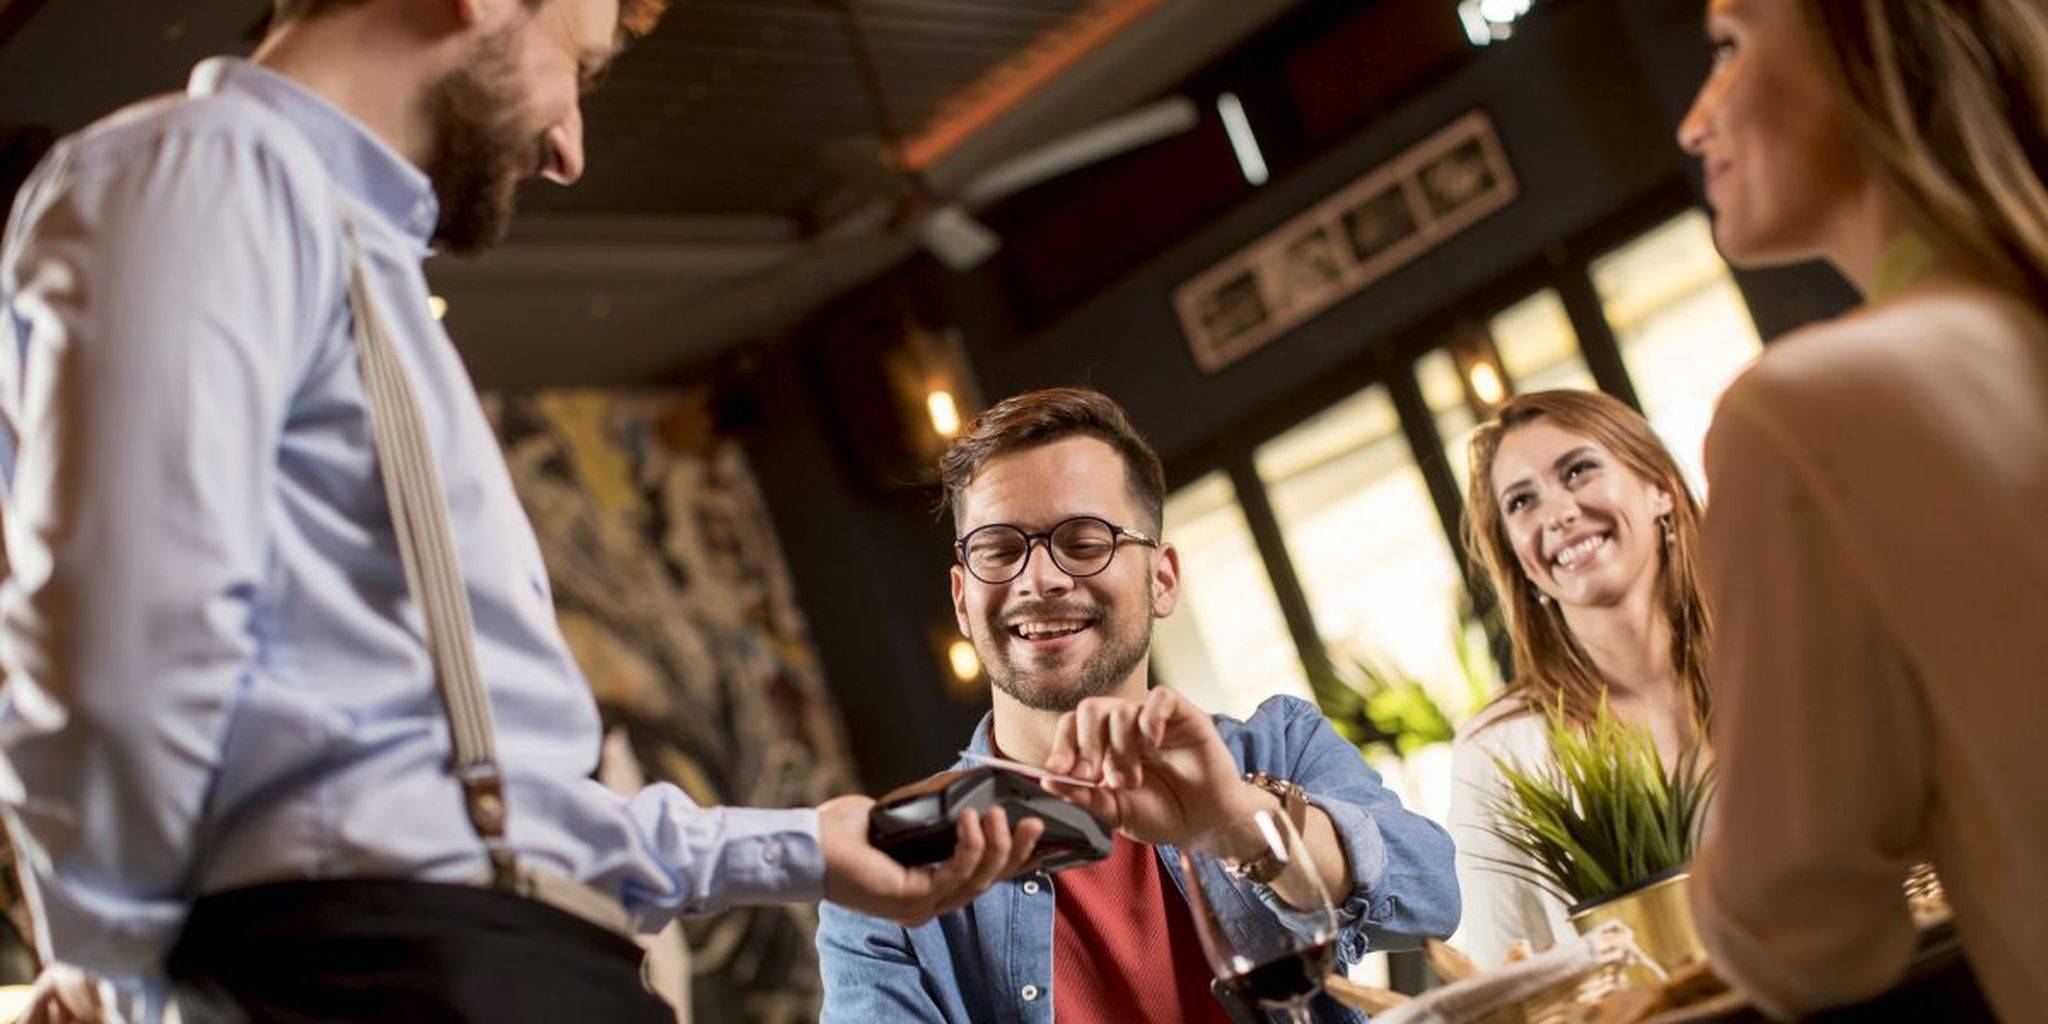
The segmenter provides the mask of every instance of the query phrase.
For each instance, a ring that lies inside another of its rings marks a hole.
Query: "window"
[[[1517,393],[1559,389],[1594,390],[1597,386],[1581,354],[1578,339],[1561,298],[1555,290],[1544,289],[1504,309],[1489,321],[1488,328],[1504,367]]]
[[[1443,446],[1443,457],[1450,467],[1462,493],[1469,480],[1468,443],[1478,421],[1467,398],[1456,360],[1447,350],[1440,348],[1426,353],[1415,364],[1416,382],[1431,413],[1438,436]]]
[[[1591,390],[1597,387],[1580,352],[1577,337],[1560,296],[1552,289],[1535,293],[1497,313],[1487,321],[1487,332],[1515,393],[1565,388]],[[1462,494],[1469,484],[1468,442],[1477,423],[1455,358],[1445,349],[1435,349],[1416,360],[1415,377],[1444,448],[1443,455],[1452,470]]]
[[[1286,626],[1266,570],[1228,477],[1218,470],[1171,494],[1165,505],[1165,538],[1179,551],[1181,568],[1180,602],[1174,614],[1156,623],[1152,655],[1162,680],[1206,710],[1244,719],[1267,697],[1285,693],[1312,700],[1299,654]]]
[[[1320,634],[1341,671],[1358,658],[1420,682],[1455,722],[1464,710],[1466,690],[1457,645],[1465,596],[1457,562],[1385,387],[1373,385],[1260,446],[1254,458]]]
[[[1718,395],[1762,349],[1759,337],[1735,282],[1715,249],[1707,216],[1695,209],[1677,217],[1591,263],[1591,277],[1648,420],[1671,449],[1695,491],[1704,495],[1703,444]]]

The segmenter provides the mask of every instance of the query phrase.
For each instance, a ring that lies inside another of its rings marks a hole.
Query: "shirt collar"
[[[1940,261],[1937,253],[1924,237],[1911,228],[1898,233],[1884,249],[1868,299],[1873,303],[1884,301],[1913,286],[1935,269]]]
[[[304,133],[339,186],[425,246],[438,220],[438,204],[430,179],[422,170],[398,154],[353,117],[290,78],[242,59],[219,57],[201,62],[192,73],[187,93],[195,98],[224,92],[244,95],[283,115]]]
[[[966,748],[966,752],[984,755],[993,755],[992,736],[992,724],[993,720],[992,711],[984,714],[974,731]]]

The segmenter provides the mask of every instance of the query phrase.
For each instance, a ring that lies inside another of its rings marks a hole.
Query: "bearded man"
[[[1454,931],[1460,912],[1451,841],[1441,826],[1407,810],[1310,702],[1273,696],[1245,722],[1206,713],[1170,689],[1149,685],[1148,660],[1153,621],[1173,613],[1179,593],[1180,555],[1163,533],[1164,475],[1157,455],[1113,401],[1095,390],[1056,388],[1015,396],[988,410],[954,441],[940,471],[957,534],[950,586],[959,630],[973,641],[993,686],[993,709],[969,739],[968,752],[1018,761],[1100,786],[1044,785],[1116,830],[1109,858],[1052,875],[1029,870],[931,923],[907,926],[829,902],[823,907],[818,941],[826,990],[823,1021],[1022,1022],[1224,1022],[1256,1011],[1223,1001],[1199,945],[1174,848],[1215,827],[1266,811],[1287,815],[1297,827],[1339,916],[1339,970],[1373,950],[1407,948]],[[1311,1010],[1318,1022],[1357,1022],[1361,1016],[1320,997]]]
[[[665,1021],[674,1015],[642,987],[631,932],[735,904],[830,898],[913,924],[958,905],[1028,858],[1038,825],[963,817],[952,860],[909,871],[866,842],[868,799],[844,797],[813,809],[700,808],[669,784],[619,798],[590,778],[601,748],[595,703],[557,628],[541,556],[463,366],[429,309],[422,261],[434,249],[469,254],[503,236],[521,178],[573,183],[585,169],[579,100],[627,38],[651,30],[665,0],[282,0],[254,57],[203,62],[184,91],[125,109],[61,142],[23,189],[0,254],[0,446],[11,576],[0,595],[0,811],[19,847],[48,971],[32,1019],[298,1020]]]

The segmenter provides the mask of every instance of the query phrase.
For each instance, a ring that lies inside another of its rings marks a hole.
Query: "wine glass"
[[[1311,1024],[1307,1004],[1320,990],[1334,963],[1338,923],[1327,892],[1298,831],[1285,815],[1263,810],[1208,831],[1180,847],[1180,861],[1201,946],[1217,979],[1244,1003],[1279,1012],[1297,1024]]]

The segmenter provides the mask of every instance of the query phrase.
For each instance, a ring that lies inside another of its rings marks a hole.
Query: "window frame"
[[[1472,563],[1462,539],[1464,500],[1417,377],[1417,362],[1463,332],[1487,332],[1492,317],[1546,288],[1560,295],[1583,358],[1598,388],[1641,412],[1642,406],[1617,339],[1601,305],[1591,273],[1591,263],[1700,205],[1684,181],[1673,181],[1585,232],[1545,249],[1541,256],[1470,292],[1446,308],[1384,338],[1364,338],[1357,357],[1295,393],[1244,418],[1212,442],[1166,465],[1169,493],[1218,470],[1225,474],[1231,483],[1304,671],[1313,679],[1333,672],[1306,591],[1254,458],[1261,446],[1353,395],[1375,385],[1386,387],[1475,611],[1488,632],[1492,652],[1503,679],[1511,678],[1512,662],[1484,574]],[[1742,293],[1753,319],[1757,312],[1746,291]]]

